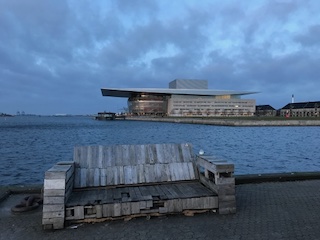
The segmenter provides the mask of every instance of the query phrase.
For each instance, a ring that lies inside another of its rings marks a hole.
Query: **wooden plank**
[[[131,213],[131,203],[129,202],[124,202],[126,203],[121,203],[121,215],[130,215]]]
[[[78,155],[78,159],[76,160],[75,158],[75,161],[78,161],[80,167],[82,168],[86,168],[88,167],[87,165],[87,161],[86,157],[87,155],[87,151],[88,147],[86,146],[81,146],[83,147],[79,147]]]
[[[144,183],[146,182],[145,175],[146,175],[145,172],[145,165],[140,164],[138,165],[137,166],[137,172],[138,176],[137,183]]]
[[[65,179],[66,177],[66,173],[67,173],[70,168],[71,170],[71,165],[55,165],[45,172],[45,178],[48,179]]]
[[[139,214],[140,212],[140,203],[138,202],[130,202],[131,214]]]
[[[234,172],[234,164],[222,162],[212,162],[212,163],[202,157],[197,157],[197,164],[214,173]]]
[[[219,202],[219,214],[225,214],[236,213],[236,205],[235,201],[229,201],[227,202]]]
[[[96,218],[98,219],[103,217],[103,214],[102,205],[98,204],[100,205],[95,205],[96,211]]]
[[[81,169],[78,167],[75,168],[75,172],[74,187],[76,188],[80,188],[81,184]]]
[[[199,196],[201,193],[201,196],[216,196],[217,194],[209,188],[204,186],[204,185],[199,182],[195,182],[193,186],[193,188],[199,192]]]
[[[179,194],[172,188],[173,184],[169,184],[171,185],[163,185],[162,189],[166,194],[169,199],[178,198],[179,198]]]
[[[131,165],[130,160],[130,151],[129,153],[130,146],[128,145],[120,145],[118,146],[119,150],[117,151],[120,151],[122,156],[121,157],[122,162],[122,166],[129,166]]]
[[[152,144],[146,146],[147,153],[146,160],[147,165],[148,164],[155,164],[157,162],[156,153],[156,149],[155,145],[150,145]]]
[[[167,150],[166,147],[166,145],[162,144],[156,144],[155,147],[155,151],[156,159],[155,163],[162,164],[160,163],[165,163],[167,159],[166,158],[165,154]]]
[[[168,198],[166,194],[163,190],[163,188],[159,185],[155,185],[154,187],[157,191],[161,200],[167,200]]]
[[[128,190],[129,196],[128,196],[131,201],[138,201],[138,198],[134,189],[134,187],[129,187],[127,188]]]
[[[100,170],[99,168],[95,168],[94,170],[93,185],[94,186],[100,186]]]
[[[86,163],[88,165],[85,167],[91,169],[95,167],[94,165],[95,159],[95,146],[87,146],[87,150]],[[90,181],[89,184],[91,184]]]
[[[137,170],[137,166],[131,165],[133,166],[124,166],[124,172],[125,180],[125,184],[137,184],[138,182]]]
[[[155,197],[159,199],[160,199],[160,193],[159,193],[157,188],[154,187],[156,186],[151,185],[146,187],[148,192],[149,192],[149,193],[153,198],[154,199]]]
[[[103,204],[108,203],[112,203],[114,200],[114,189],[106,189],[104,192],[104,197],[102,202]]]
[[[114,179],[113,185],[117,185],[120,184],[120,175],[119,168],[118,166],[114,166],[112,167],[113,181]]]
[[[125,182],[124,167],[122,166],[117,166],[119,175],[119,184],[124,184]]]
[[[113,190],[113,198],[115,201],[119,201],[120,202],[122,198],[121,192],[121,188],[116,188],[114,189]]]
[[[95,185],[93,185],[94,181],[94,169],[87,168],[83,170],[86,170],[86,187],[91,187]]]
[[[235,178],[233,177],[221,177],[216,179],[216,184],[218,185],[231,184],[235,184]]]
[[[181,158],[183,162],[189,162],[193,161],[194,155],[192,149],[192,145],[189,143],[183,143],[185,144],[180,144],[182,156],[182,158]]]
[[[105,167],[104,169],[100,169],[100,175],[99,173],[100,179],[100,186],[107,186],[107,170]]]
[[[110,217],[114,216],[114,205],[112,204],[103,204],[102,208],[103,216],[104,217]]]
[[[63,196],[56,197],[56,196],[47,196],[43,198],[43,202],[44,206],[48,204],[48,205],[55,204],[64,204],[65,202],[65,200]]]
[[[147,196],[151,195],[149,192],[147,187],[145,186],[140,186],[138,187],[140,192],[142,196]]]
[[[140,147],[135,149],[136,163],[136,164],[140,165],[142,164],[146,164],[146,152],[147,154],[146,146],[144,145],[140,145]]]
[[[202,175],[200,175],[200,180],[205,186],[209,188],[214,192],[218,194],[219,187],[216,185],[211,181],[204,176]]]
[[[182,212],[183,208],[182,204],[182,200],[180,199],[174,199],[172,200],[173,208],[173,212]]]
[[[226,202],[236,202],[236,200],[235,195],[218,195],[219,203]]]
[[[47,204],[43,205],[43,212],[58,212],[63,211],[65,210],[65,206],[64,203],[62,204]]]
[[[121,216],[121,203],[114,203],[113,206],[113,216],[118,217],[116,216]]]
[[[145,171],[145,177],[146,183],[156,182],[155,181],[155,167],[154,167],[155,165],[146,164],[144,167]]]
[[[118,179],[117,174],[116,167],[107,167],[106,172],[107,176],[106,176],[107,178],[106,185],[114,185],[118,183],[120,181],[116,180]]]
[[[218,208],[218,202],[219,204],[218,199],[218,197],[217,196],[213,196],[209,198],[211,200],[209,201],[210,203],[211,208]]]
[[[63,196],[64,198],[65,194],[65,190],[63,189],[44,189],[43,193],[44,197],[51,196],[57,196],[55,197]]]
[[[138,201],[142,200],[143,198],[143,196],[141,192],[139,187],[133,187],[134,193],[135,191],[135,196],[136,196]]]
[[[189,162],[188,164],[188,168],[189,174],[190,179],[199,179],[198,172],[194,163],[193,162]]]
[[[163,179],[162,170],[162,166],[165,164],[155,164],[154,167],[154,182],[160,182],[164,181],[161,179]]]
[[[96,168],[102,169],[103,167],[103,147],[102,145],[98,145],[97,148],[97,159]]]
[[[216,162],[227,163],[227,160],[218,158],[216,156],[208,155],[201,155],[196,157],[200,157],[204,159],[205,159],[210,162]]]
[[[194,179],[190,177],[190,173],[188,164],[190,163],[186,162],[181,164],[181,168],[180,168],[182,172],[182,179],[180,180],[192,180]]]
[[[80,168],[80,187],[86,187],[87,185],[87,169],[85,168]]]
[[[139,163],[138,162],[136,158],[136,152],[140,150],[141,149],[141,145],[140,144],[138,148],[136,145],[129,145],[129,149],[128,150],[129,154],[128,159],[129,165],[134,166],[135,166]]]
[[[180,198],[187,198],[187,194],[186,196],[185,191],[184,185],[180,184],[171,184],[170,186],[173,190],[173,191],[177,193],[179,199]]]
[[[113,148],[113,157],[112,162],[113,160],[113,166],[123,166],[123,161],[122,152],[121,145],[114,145]]]
[[[44,179],[44,189],[65,189],[65,179]]]
[[[165,155],[166,159],[165,163],[180,162],[181,162],[180,156],[179,145],[180,144],[165,144],[166,149],[165,150]]]
[[[54,218],[63,218],[64,220],[65,216],[65,212],[63,211],[59,211],[55,212],[43,212],[42,217],[43,219]]]
[[[76,146],[75,148],[74,146],[73,159],[74,161],[79,164],[80,163],[81,155],[82,148],[78,146]]]
[[[107,168],[113,166],[112,163],[112,148],[109,146],[102,146],[102,168]]]
[[[165,163],[167,164],[162,164],[161,167],[161,182],[170,182],[172,180],[171,177],[170,171],[169,164]]]
[[[130,196],[129,192],[129,188],[127,187],[122,187],[121,190],[121,201],[123,202],[127,202],[131,201],[130,197],[128,196]]]
[[[176,172],[176,169],[174,165],[173,164],[169,164],[168,167],[169,167],[170,179],[173,181],[178,181],[179,177]]]
[[[195,197],[199,196],[199,192],[193,187],[191,186],[193,185],[187,184],[176,184],[176,185],[181,192],[183,192],[183,195],[186,197]]]
[[[164,206],[164,207],[167,211],[169,213],[173,213],[174,211],[174,203],[173,205],[174,201],[175,200],[170,199],[172,200],[169,200],[165,201]]]

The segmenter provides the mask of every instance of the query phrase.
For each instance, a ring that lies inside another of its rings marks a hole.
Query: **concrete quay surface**
[[[293,118],[289,119],[279,118],[279,120],[271,119],[267,120],[262,118],[260,119],[255,118],[251,119],[241,119],[241,116],[237,119],[231,117],[229,118],[224,118],[218,119],[220,118],[194,117],[157,117],[139,116],[137,117],[135,116],[125,118],[128,120],[137,121],[144,121],[167,122],[177,123],[196,124],[212,125],[221,126],[232,126],[236,127],[265,126],[320,126],[320,121],[316,118],[312,120],[308,119],[300,119],[298,120]]]
[[[41,224],[42,209],[40,208],[32,212],[17,214],[12,214],[10,208],[19,203],[27,194],[12,194],[0,203],[0,239],[8,240],[13,239],[17,240],[40,239],[113,239],[211,239],[243,239],[247,240],[254,239],[297,239],[320,240],[320,180],[307,180],[303,181],[275,182],[236,185],[237,213],[232,215],[219,215],[215,213],[209,213],[197,214],[191,217],[182,215],[172,215],[161,217],[152,217],[148,219],[144,217],[133,219],[129,221],[118,220],[92,224],[88,223],[71,225],[62,230],[50,231],[43,230]]]

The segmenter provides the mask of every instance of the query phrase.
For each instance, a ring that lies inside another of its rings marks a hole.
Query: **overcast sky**
[[[169,82],[177,78],[190,79],[208,79],[210,89],[257,91],[261,93],[242,97],[256,99],[257,104],[269,104],[278,109],[291,102],[291,95],[295,94],[295,101],[319,101],[320,83],[320,0],[224,0],[100,0],[0,0],[0,112],[15,114],[18,110],[35,114],[55,114],[59,113],[80,114],[93,114],[103,110],[119,112],[127,105],[127,99],[101,96],[100,88],[129,88],[133,87],[160,88],[167,88]]]

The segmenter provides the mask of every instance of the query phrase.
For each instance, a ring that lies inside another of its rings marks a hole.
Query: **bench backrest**
[[[162,144],[132,145],[80,146],[74,148],[75,176],[74,187],[78,188],[96,186],[104,186],[124,184],[133,184],[163,182],[187,180],[193,180],[199,177],[194,163],[195,159],[191,144],[187,143],[181,144]]]

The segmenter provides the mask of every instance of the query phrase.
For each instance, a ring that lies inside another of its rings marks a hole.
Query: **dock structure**
[[[193,152],[191,143],[181,144],[158,144],[136,145],[80,146],[74,148],[74,161],[58,163],[45,173],[44,186],[44,201],[42,222],[44,229],[60,229],[64,227],[66,222],[93,222],[124,218],[130,218],[142,216],[159,216],[165,214],[182,213],[186,215],[213,210],[221,214],[235,213],[236,209],[234,169],[234,165],[225,161],[217,160],[209,156],[196,156]]]
[[[98,120],[125,120],[126,118],[126,116],[124,115],[117,115],[116,113],[110,112],[99,112],[97,116],[95,116],[95,119]]]

